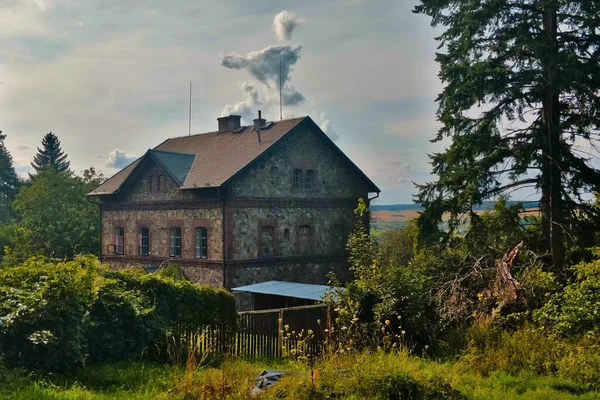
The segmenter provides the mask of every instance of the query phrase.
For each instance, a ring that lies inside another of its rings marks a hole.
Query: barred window
[[[195,229],[195,258],[207,258],[207,227],[199,227]]]
[[[114,230],[114,253],[117,254],[124,254],[124,228],[122,227],[115,227]]]
[[[181,257],[181,229],[182,228],[176,227],[170,229],[170,256],[173,257]]]
[[[140,240],[139,251],[139,255],[144,256],[148,256],[150,253],[149,232],[149,228],[143,227],[141,228],[140,229]]]
[[[294,169],[293,173],[293,177],[294,181],[293,182],[295,191],[296,190],[300,190],[302,187],[302,170],[300,169]]]
[[[314,179],[315,173],[314,175],[314,170],[310,169],[306,171],[306,183],[305,187],[307,191],[310,190],[312,190],[314,187]]]

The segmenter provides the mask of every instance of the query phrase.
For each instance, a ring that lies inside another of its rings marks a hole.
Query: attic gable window
[[[159,175],[157,178],[157,187],[156,191],[159,192],[164,191],[165,189],[165,184],[164,177],[163,175]]]
[[[149,181],[149,186],[148,188],[150,193],[153,193],[156,189],[157,185],[156,178],[156,176],[151,175],[153,176],[149,176],[148,183]]]
[[[181,257],[181,228],[179,227],[172,227],[174,228],[170,228],[170,254],[169,252],[170,257]]]
[[[315,175],[314,170],[310,169],[309,168],[306,172],[306,183],[305,187],[307,191],[313,190],[315,181],[314,180]]]
[[[300,190],[302,187],[302,170],[300,169],[294,169],[293,174],[293,186],[295,190]]]

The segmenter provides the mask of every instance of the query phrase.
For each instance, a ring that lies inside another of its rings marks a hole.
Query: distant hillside
[[[422,207],[413,203],[408,204],[403,204],[381,205],[372,205],[371,208],[372,211],[422,211]],[[496,202],[494,201],[484,201],[481,205],[474,207],[474,210],[492,210]],[[527,202],[522,202],[524,209],[539,208],[539,201],[529,201]],[[521,202],[518,201],[508,201],[506,205],[515,205]]]

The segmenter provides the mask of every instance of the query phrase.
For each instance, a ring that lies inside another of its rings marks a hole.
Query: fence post
[[[280,309],[278,315],[278,336],[277,334],[278,341],[278,350],[280,358],[282,356],[283,342],[283,309]]]
[[[331,304],[328,303],[326,309],[326,322],[327,336],[326,334],[327,340],[327,350],[328,352],[331,347],[332,343],[331,342],[332,338],[331,325]]]

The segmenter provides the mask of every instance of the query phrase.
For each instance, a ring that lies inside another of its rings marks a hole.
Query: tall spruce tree
[[[38,148],[38,152],[34,157],[34,159],[31,165],[35,170],[37,174],[42,170],[49,168],[53,168],[55,171],[63,173],[71,174],[70,168],[70,163],[67,159],[67,155],[62,151],[59,138],[51,132],[50,132],[44,136],[42,140],[42,145],[43,149]]]
[[[10,153],[6,147],[4,141],[7,136],[0,131],[0,223],[4,223],[8,221],[11,215],[11,203],[18,192],[20,182],[15,170],[12,157]]]
[[[584,193],[600,190],[600,174],[590,161],[596,157],[585,148],[594,148],[600,139],[600,0],[420,0],[414,11],[432,17],[432,27],[441,26],[445,30],[437,39],[441,47],[436,59],[440,65],[440,77],[445,86],[439,97],[438,119],[443,125],[433,141],[440,141],[449,136],[451,142],[445,151],[431,156],[431,161],[437,180],[420,185],[416,201],[426,208],[419,221],[422,233],[431,237],[441,233],[436,227],[445,211],[451,214],[450,228],[456,227],[460,216],[471,213],[473,204],[524,187],[536,188],[541,195],[542,226],[545,250],[549,253],[546,264],[562,271],[565,254],[565,230],[582,218],[597,218],[596,210],[585,202]]]

